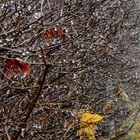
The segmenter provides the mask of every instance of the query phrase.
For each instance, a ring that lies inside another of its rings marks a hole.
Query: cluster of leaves
[[[123,121],[131,115],[133,115],[134,110],[130,110],[128,103],[139,98],[137,94],[140,88],[139,70],[139,60],[138,56],[139,50],[138,46],[139,44],[139,13],[134,0],[121,1],[121,0],[114,1],[106,0],[85,0],[81,1],[77,0],[66,0],[62,1],[58,0],[29,0],[25,1],[15,0],[3,0],[0,4],[0,19],[1,23],[0,28],[0,78],[2,79],[0,85],[0,129],[2,138],[8,137],[10,139],[41,140],[45,139],[50,140],[63,140],[70,139],[68,140],[89,139],[114,139],[122,136]],[[81,109],[88,109],[90,112],[84,112],[81,116],[77,115]],[[102,116],[94,114],[100,114],[107,117],[97,125],[94,124],[102,120]]]
[[[81,116],[80,121],[80,130],[78,130],[77,135],[81,137],[79,138],[82,140],[86,138],[84,138],[85,134],[87,137],[86,139],[95,140],[96,138],[95,139],[96,125],[94,123],[100,122],[103,118],[103,116],[95,115],[97,114],[92,114],[88,112],[84,112]]]

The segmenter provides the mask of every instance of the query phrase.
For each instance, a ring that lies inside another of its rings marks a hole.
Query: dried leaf
[[[104,117],[96,114],[92,114],[88,112],[84,112],[86,113],[83,113],[80,119],[80,130],[77,131],[77,135],[81,137],[80,138],[81,140],[84,139],[85,135],[86,136],[90,139],[88,140],[95,140],[96,125],[94,123],[100,122]]]
[[[4,80],[9,80],[20,72],[21,73],[25,75],[26,76],[30,71],[30,69],[28,63],[18,58],[19,59],[12,60],[14,59],[7,59],[4,64]]]
[[[47,45],[49,46],[52,40],[52,39],[60,37],[66,35],[67,31],[68,30],[64,27],[61,27],[57,28],[51,28],[46,31],[44,35],[44,38]]]
[[[80,120],[82,122],[89,123],[94,122],[95,123],[101,121],[104,117],[96,114],[92,114],[88,112],[85,113],[84,112]]]
[[[124,90],[120,87],[118,87],[117,94],[117,95],[121,97],[124,101],[131,102],[131,99],[130,101],[129,97]]]
[[[113,100],[107,100],[103,105],[102,111],[105,113],[112,113],[114,111],[112,109],[114,104]]]
[[[95,131],[96,127],[95,125],[89,125],[87,126],[86,126],[82,128],[79,128],[81,129],[77,131],[77,136],[80,136],[80,139],[82,140],[86,137],[90,138],[88,139],[91,140],[97,140],[95,139],[95,135],[96,129]]]

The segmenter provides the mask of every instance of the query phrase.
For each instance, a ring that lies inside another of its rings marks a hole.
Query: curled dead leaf
[[[52,40],[52,39],[64,36],[66,36],[67,32],[68,32],[66,28],[67,27],[59,27],[57,28],[56,26],[55,28],[51,28],[46,31],[44,35],[44,38],[47,45],[49,46]]]
[[[19,73],[24,74],[25,77],[30,71],[29,64],[25,61],[21,60],[23,59],[16,58],[18,59],[7,59],[4,64],[4,69],[3,74],[4,72],[4,82],[6,79],[6,81],[11,79],[13,77]]]

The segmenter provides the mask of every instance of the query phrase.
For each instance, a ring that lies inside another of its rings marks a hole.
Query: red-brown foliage
[[[16,74],[21,73],[25,75],[25,76],[29,73],[30,69],[28,63],[20,59],[11,60],[13,59],[7,59],[4,64],[4,80],[7,80],[8,78],[8,80],[15,76]]]

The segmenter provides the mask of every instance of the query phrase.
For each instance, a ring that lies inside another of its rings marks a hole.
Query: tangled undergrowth
[[[126,125],[126,120],[130,118],[134,123],[139,113],[139,94],[140,84],[139,61],[139,30],[140,14],[135,1],[131,0],[124,1],[120,0],[113,1],[109,0],[85,0],[81,1],[75,0],[66,0],[62,1],[58,0],[22,0],[3,0],[0,4],[0,19],[1,23],[0,27],[0,76],[1,80],[0,87],[0,136],[2,139],[6,137],[10,140],[66,140],[90,139],[107,140],[121,140],[131,129],[134,125]],[[96,115],[104,118],[97,121],[93,119]],[[77,114],[82,113],[87,115],[86,119]],[[82,124],[79,120],[86,120],[87,126]],[[24,63],[28,66],[25,74]]]

